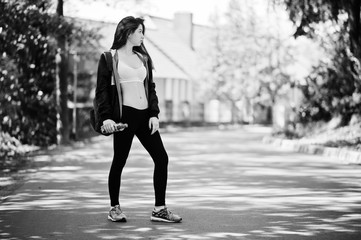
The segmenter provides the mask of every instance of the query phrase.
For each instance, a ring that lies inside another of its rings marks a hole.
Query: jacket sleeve
[[[152,66],[148,60],[148,64],[149,78],[149,101],[150,117],[158,117],[159,112],[160,112],[158,104],[158,98],[156,94],[155,85],[155,84],[153,80]]]
[[[111,73],[107,67],[105,56],[103,53],[100,57],[98,64],[97,79],[96,93],[95,94],[96,101],[98,105],[98,110],[99,116],[101,123],[105,120],[108,119],[112,119],[112,115],[111,102],[110,95],[111,77]]]

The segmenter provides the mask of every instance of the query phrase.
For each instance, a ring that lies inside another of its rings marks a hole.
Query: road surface
[[[290,152],[261,142],[262,138],[270,131],[266,128],[250,126],[227,130],[203,129],[162,133],[163,141],[170,157],[167,202],[169,209],[182,216],[184,220],[179,224],[154,223],[149,220],[154,201],[152,181],[153,163],[136,138],[122,177],[121,206],[128,217],[128,223],[114,223],[107,220],[109,201],[107,189],[107,178],[112,156],[112,138],[99,136],[82,146],[64,148],[49,155],[36,156],[34,160],[51,162],[30,175],[26,183],[0,204],[0,239],[183,239],[285,239],[289,240],[298,239],[357,240],[361,239],[361,167],[357,165],[346,165],[325,157]]]

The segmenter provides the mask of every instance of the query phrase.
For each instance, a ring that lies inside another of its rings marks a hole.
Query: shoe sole
[[[177,221],[174,221],[161,218],[151,216],[150,220],[155,222],[159,222],[174,223],[179,223],[183,220],[181,219]]]
[[[113,222],[127,222],[126,218],[118,219],[119,220],[114,219],[110,216],[108,214],[108,220],[112,221]]]

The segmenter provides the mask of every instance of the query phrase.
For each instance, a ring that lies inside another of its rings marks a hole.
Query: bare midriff
[[[141,110],[148,108],[148,101],[145,93],[145,89],[143,81],[133,81],[129,80],[131,81],[121,81],[121,85],[123,97],[123,105],[124,105],[135,108]]]

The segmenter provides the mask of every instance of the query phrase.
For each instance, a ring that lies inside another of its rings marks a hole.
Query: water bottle
[[[111,132],[109,133],[112,133],[122,131],[129,126],[127,125],[129,124],[123,123],[119,123],[115,124],[113,128],[114,130]],[[101,128],[102,133],[105,133],[105,131],[102,125]]]

